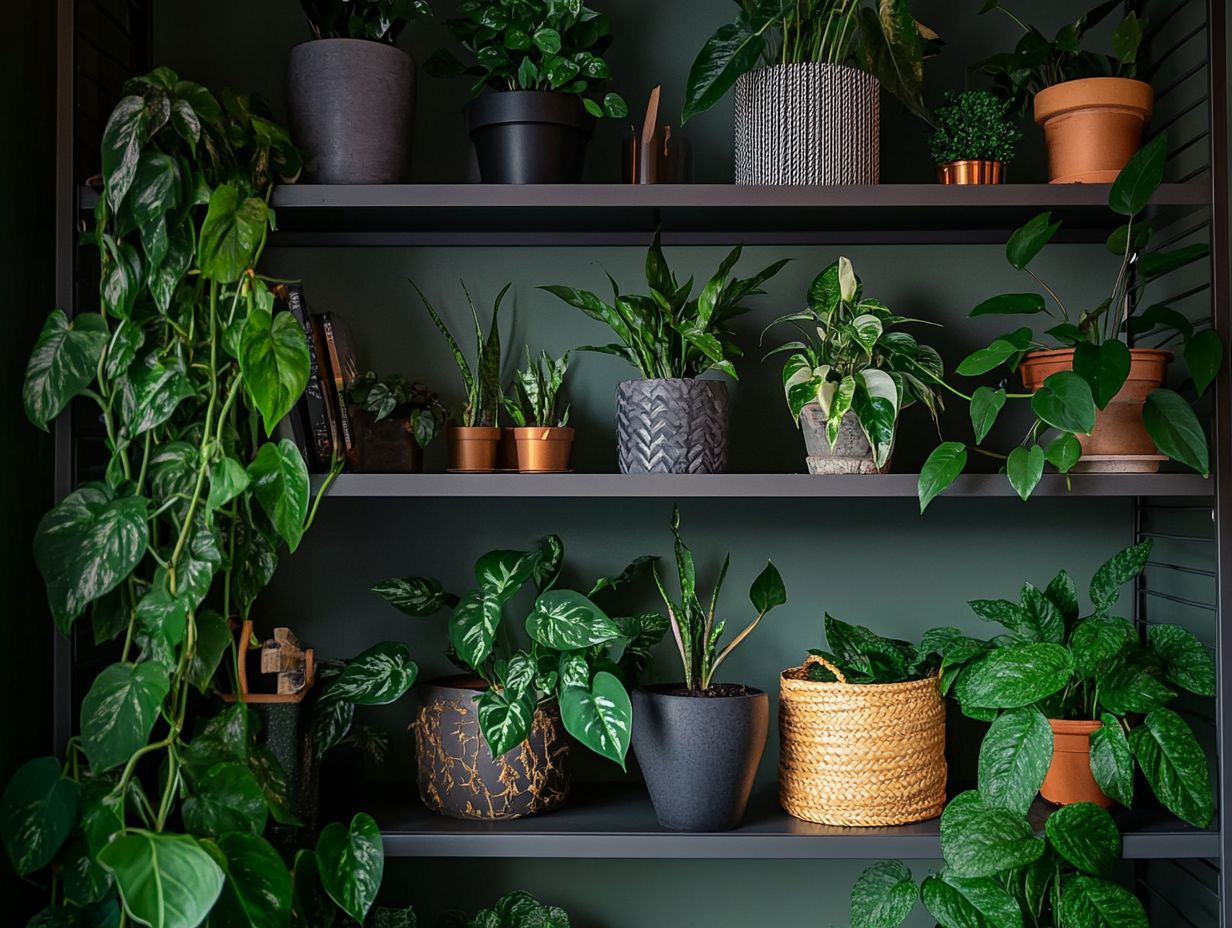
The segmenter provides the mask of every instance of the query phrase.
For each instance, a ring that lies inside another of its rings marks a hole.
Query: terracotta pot
[[[1054,735],[1054,747],[1052,761],[1040,791],[1044,799],[1057,805],[1066,805],[1081,802],[1090,802],[1109,809],[1115,802],[1101,791],[1091,772],[1089,751],[1091,734],[1102,726],[1099,721],[1048,719]]]
[[[518,471],[518,457],[516,440],[514,434],[514,428],[508,427],[501,427],[500,442],[497,453],[496,469],[502,471]]]
[[[446,430],[449,464],[449,470],[464,472],[493,472],[497,465],[497,453],[501,437],[501,429],[494,427],[459,427],[449,426]]]
[[[944,185],[983,185],[1004,183],[1005,165],[1002,161],[982,160],[960,160],[937,165],[938,182]]]
[[[1063,82],[1039,91],[1034,100],[1034,118],[1044,129],[1052,183],[1112,183],[1141,145],[1144,125],[1153,112],[1154,93],[1149,84],[1132,79],[1097,77]]]
[[[516,443],[517,467],[520,472],[540,472],[547,473],[568,471],[571,448],[574,438],[574,429],[567,427],[520,427],[511,429]]]
[[[1164,350],[1131,348],[1131,370],[1125,384],[1104,410],[1096,410],[1095,427],[1089,436],[1077,435],[1084,456],[1074,468],[1074,472],[1156,472],[1164,456],[1160,455],[1144,426],[1142,411],[1147,395],[1164,384],[1172,354]],[[1051,374],[1072,369],[1073,348],[1029,352],[1024,358],[1019,369],[1025,388],[1034,393]]]

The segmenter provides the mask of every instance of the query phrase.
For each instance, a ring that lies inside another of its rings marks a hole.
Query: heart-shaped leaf
[[[247,469],[253,493],[261,507],[290,549],[295,550],[303,536],[310,498],[309,478],[304,460],[294,442],[287,438],[276,442],[268,442],[262,445]]]
[[[1025,816],[1033,803],[1050,765],[1053,751],[1053,734],[1047,720],[1038,709],[1029,706],[1005,711],[992,724],[984,738],[979,751],[978,778],[980,795],[988,806],[1004,808]]]
[[[291,916],[292,879],[279,854],[270,843],[258,835],[244,832],[236,832],[223,835],[216,839],[216,848],[221,858],[218,862],[225,872],[225,885],[210,920],[217,918],[224,924],[249,926],[253,928],[285,928]]]
[[[998,648],[969,667],[958,682],[958,699],[965,705],[989,709],[1006,709],[1030,705],[1060,690],[1068,681],[1073,671],[1073,659],[1068,649],[1052,643],[1024,643]]]
[[[1061,223],[1051,221],[1051,213],[1046,212],[1035,216],[1011,235],[1006,249],[1008,261],[1016,270],[1023,270],[1039,253],[1061,227]]]
[[[941,824],[941,843],[947,871],[964,878],[985,877],[1007,870],[1023,867],[1037,859],[1044,851],[1044,842],[1034,836],[1030,825],[1021,814],[1005,809],[982,805],[964,810],[961,816],[943,816]]]
[[[62,310],[55,310],[48,316],[27,364],[23,389],[23,398],[26,415],[33,424],[43,429],[67,406],[69,402],[93,381],[101,354],[108,340],[106,323],[98,313],[80,313],[71,322]]]
[[[25,876],[43,868],[53,859],[70,834],[77,821],[79,802],[77,783],[61,777],[61,764],[53,757],[42,757],[27,762],[18,769],[9,782],[0,801],[0,836],[14,868],[19,875]]]
[[[82,747],[96,775],[127,762],[133,753],[146,745],[162,704],[170,689],[170,682],[166,670],[152,661],[136,664],[116,663],[106,668],[95,680],[82,702],[81,713]]]
[[[274,313],[258,305],[248,316],[241,333],[239,349],[239,361],[246,388],[254,404],[261,413],[266,434],[273,435],[278,422],[289,413],[304,391],[309,379],[311,361],[303,329],[290,312]]]
[[[1100,409],[1104,409],[1123,387],[1130,372],[1131,356],[1129,348],[1122,341],[1110,340],[1096,346],[1086,341],[1076,346],[1073,359],[1073,371],[1085,380],[1090,387],[1096,404]]]
[[[551,590],[539,596],[526,623],[527,633],[540,644],[560,651],[573,650],[602,644],[620,637],[620,629],[600,608],[582,594],[569,590]]]
[[[1205,432],[1189,404],[1181,396],[1170,390],[1160,388],[1153,391],[1148,395],[1143,408],[1143,421],[1148,433],[1160,452],[1205,476],[1209,476],[1209,450]]]
[[[917,895],[916,885],[911,872],[901,861],[880,861],[865,870],[853,886],[850,902],[850,928],[899,928],[906,920],[915,906]]]
[[[1032,445],[1030,449],[1019,446],[1012,450],[1006,462],[1006,472],[1011,485],[1022,500],[1027,501],[1042,477],[1045,460],[1044,449],[1038,445]]]
[[[921,895],[927,909],[941,925],[968,928],[1022,928],[1022,914],[1018,903],[996,880],[989,878],[964,878],[947,871],[939,875],[931,875],[925,879],[921,887]]]
[[[188,798],[184,800],[182,812],[186,828],[194,834],[215,837],[231,832],[250,832],[256,836],[264,831],[267,815],[267,806],[260,786],[247,766],[235,762],[227,761],[213,765],[205,775],[191,790]]]
[[[434,615],[449,604],[450,597],[436,578],[408,577],[387,580],[375,585],[372,589],[391,605],[408,615],[415,617],[422,617]]]
[[[379,890],[383,871],[384,858],[380,832],[376,822],[365,813],[358,813],[352,820],[348,828],[339,823],[331,823],[321,833],[316,850],[322,886],[331,899],[345,912],[357,921],[362,923]]]
[[[324,695],[362,705],[384,705],[394,702],[407,692],[417,677],[418,667],[411,659],[409,648],[401,642],[385,642],[371,648],[347,662],[341,674],[327,686]]]
[[[1197,828],[1208,828],[1214,809],[1207,759],[1193,732],[1181,717],[1169,709],[1161,708],[1148,714],[1143,723],[1130,732],[1129,741],[1138,764],[1156,796],[1165,807]]]
[[[119,836],[98,853],[99,863],[113,874],[126,909],[134,919],[153,928],[197,928],[210,913],[223,888],[224,873],[212,857],[190,836],[163,834],[133,829]]]
[[[1163,180],[1167,153],[1167,133],[1161,132],[1135,154],[1121,171],[1111,188],[1109,199],[1110,208],[1121,215],[1133,217],[1145,208]]]
[[[995,423],[999,414],[1006,402],[1006,391],[1000,388],[996,389],[986,386],[981,386],[974,391],[970,405],[970,416],[977,446],[983,441]]]
[[[1149,922],[1139,899],[1118,884],[1088,876],[1077,876],[1062,882],[1060,923],[1075,928],[1148,928]]]
[[[481,694],[477,702],[479,723],[486,742],[493,757],[499,757],[524,742],[531,731],[535,707],[533,693],[528,690],[510,687],[503,690],[490,689]]]
[[[623,684],[611,673],[600,671],[594,675],[589,688],[578,686],[564,686],[559,695],[562,718],[567,731],[581,743],[596,753],[617,763],[624,769],[626,755],[630,742],[632,718],[632,705]]]
[[[1049,376],[1033,396],[1031,402],[1032,409],[1038,417],[1051,426],[1065,432],[1089,434],[1095,426],[1095,402],[1090,386],[1084,379],[1072,371],[1059,371]]]
[[[264,202],[254,197],[242,199],[234,184],[224,183],[216,187],[210,197],[208,209],[199,238],[199,263],[203,278],[225,284],[236,283],[252,265],[268,225],[269,211]]]
[[[1116,717],[1106,712],[1101,717],[1101,727],[1090,735],[1090,767],[1097,784],[1104,793],[1127,807],[1132,806],[1134,778],[1134,758],[1124,730]]]
[[[1105,612],[1117,602],[1120,589],[1134,578],[1144,569],[1153,547],[1153,542],[1149,539],[1118,552],[1096,570],[1089,587],[1089,596],[1092,603],[1098,611]]]
[[[1049,815],[1045,827],[1048,840],[1060,856],[1078,869],[1094,876],[1109,876],[1121,855],[1121,839],[1119,830],[1109,813],[1104,809],[1090,802],[1081,802],[1059,807]]]
[[[1186,341],[1184,353],[1185,361],[1195,385],[1198,396],[1201,397],[1216,377],[1223,364],[1223,344],[1218,332],[1209,329],[1196,333]]]
[[[931,501],[953,483],[961,473],[967,462],[967,451],[964,444],[956,442],[945,442],[937,447],[930,455],[921,470],[918,482],[918,493],[921,514],[925,510]]]
[[[1171,682],[1197,695],[1211,697],[1216,696],[1216,676],[1213,658],[1205,645],[1189,631],[1176,625],[1150,625],[1147,630],[1148,649],[1161,661],[1165,678]]]

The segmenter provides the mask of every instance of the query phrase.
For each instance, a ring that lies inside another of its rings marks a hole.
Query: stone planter
[[[813,403],[804,407],[801,412],[800,425],[807,453],[806,462],[810,474],[875,474],[880,472],[874,462],[873,451],[855,415],[849,412],[844,416],[833,446],[829,442],[826,430],[826,420],[819,404]]]
[[[617,388],[617,432],[620,469],[622,473],[722,473],[727,467],[727,427],[729,415],[729,399],[725,383],[720,381],[685,378],[631,380],[620,383]]]

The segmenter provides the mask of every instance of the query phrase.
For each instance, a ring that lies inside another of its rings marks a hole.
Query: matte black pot
[[[456,818],[492,821],[517,818],[554,809],[566,800],[570,784],[569,743],[555,700],[540,704],[535,712],[530,735],[521,745],[494,759],[479,728],[475,698],[482,690],[482,681],[457,678],[419,686],[421,705],[413,725],[417,754],[419,792],[425,805],[433,811]]]
[[[769,717],[768,696],[759,690],[746,696],[706,697],[667,695],[680,684],[635,689],[632,695],[634,711],[632,746],[645,778],[658,820],[666,828],[679,831],[707,832],[724,831],[740,826],[767,738]]]
[[[414,108],[415,64],[407,53],[391,45],[362,39],[315,39],[292,48],[288,78],[288,98],[293,139],[304,155],[306,178],[320,184],[386,184],[404,181],[409,165]]]
[[[581,179],[586,149],[596,120],[585,111],[579,95],[537,91],[488,92],[470,101],[465,109],[469,134],[475,147],[482,182],[494,184],[575,184]]]

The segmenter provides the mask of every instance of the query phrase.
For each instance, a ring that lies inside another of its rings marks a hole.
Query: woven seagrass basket
[[[939,816],[946,801],[945,711],[936,676],[906,683],[857,685],[847,683],[843,674],[822,656],[809,655],[802,666],[782,672],[779,717],[781,742],[779,770],[780,804],[792,816],[816,823],[846,826],[883,826],[909,823]],[[815,662],[829,669],[840,682],[817,682],[809,679],[809,666]]]

